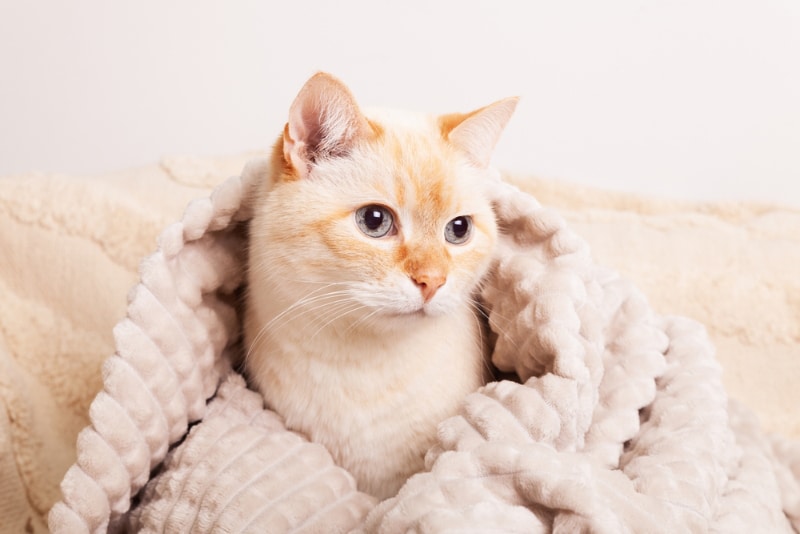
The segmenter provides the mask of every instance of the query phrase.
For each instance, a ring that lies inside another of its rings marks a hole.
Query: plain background
[[[316,70],[326,70],[345,80],[362,103],[430,111],[466,111],[512,94],[523,98],[495,154],[494,164],[504,169],[612,189],[685,199],[760,200],[800,206],[800,3],[795,0],[675,0],[671,1],[595,0],[461,1],[410,0],[388,3],[376,1],[161,1],[113,2],[93,0],[23,2],[0,0],[0,176],[36,171],[92,174],[151,164],[166,155],[225,155],[269,147],[283,126],[290,103],[303,82]]]

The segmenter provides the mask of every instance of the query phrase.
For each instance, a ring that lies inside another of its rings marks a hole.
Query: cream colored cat
[[[494,213],[483,192],[490,184],[489,155],[516,105],[516,97],[503,100],[471,113],[434,116],[382,111],[363,114],[349,90],[336,78],[321,72],[307,82],[290,108],[288,124],[274,150],[271,173],[257,194],[256,211],[250,226],[249,270],[245,330],[247,373],[270,407],[283,416],[287,426],[326,446],[337,462],[356,477],[359,489],[383,499],[394,494],[409,476],[423,467],[425,452],[435,440],[438,423],[455,414],[464,396],[484,384],[486,367],[481,322],[472,297],[489,264],[497,234]]]

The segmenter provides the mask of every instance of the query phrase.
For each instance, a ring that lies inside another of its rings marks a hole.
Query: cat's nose
[[[436,293],[440,287],[442,287],[446,281],[446,277],[440,273],[421,272],[411,276],[411,278],[420,290],[422,294],[425,303],[430,301]]]

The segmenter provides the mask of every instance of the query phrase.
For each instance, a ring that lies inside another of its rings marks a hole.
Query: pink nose
[[[410,277],[419,288],[426,303],[430,301],[436,293],[440,287],[442,287],[446,281],[446,276],[436,273],[421,272]]]

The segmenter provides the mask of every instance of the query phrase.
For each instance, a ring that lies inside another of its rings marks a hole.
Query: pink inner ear
[[[346,155],[358,139],[369,131],[368,123],[361,113],[355,100],[347,87],[334,77],[324,73],[318,73],[309,80],[300,91],[290,109],[288,125],[284,132],[284,156],[304,177],[315,162],[321,159]]]
[[[299,110],[299,120],[291,122],[295,129],[292,133],[294,138],[300,140],[305,145],[306,153],[315,154],[324,149],[324,145],[326,137],[324,130],[326,126],[326,110],[323,105],[319,105],[319,108],[311,107],[308,102],[304,102],[303,108]],[[311,104],[318,104],[316,101]]]

